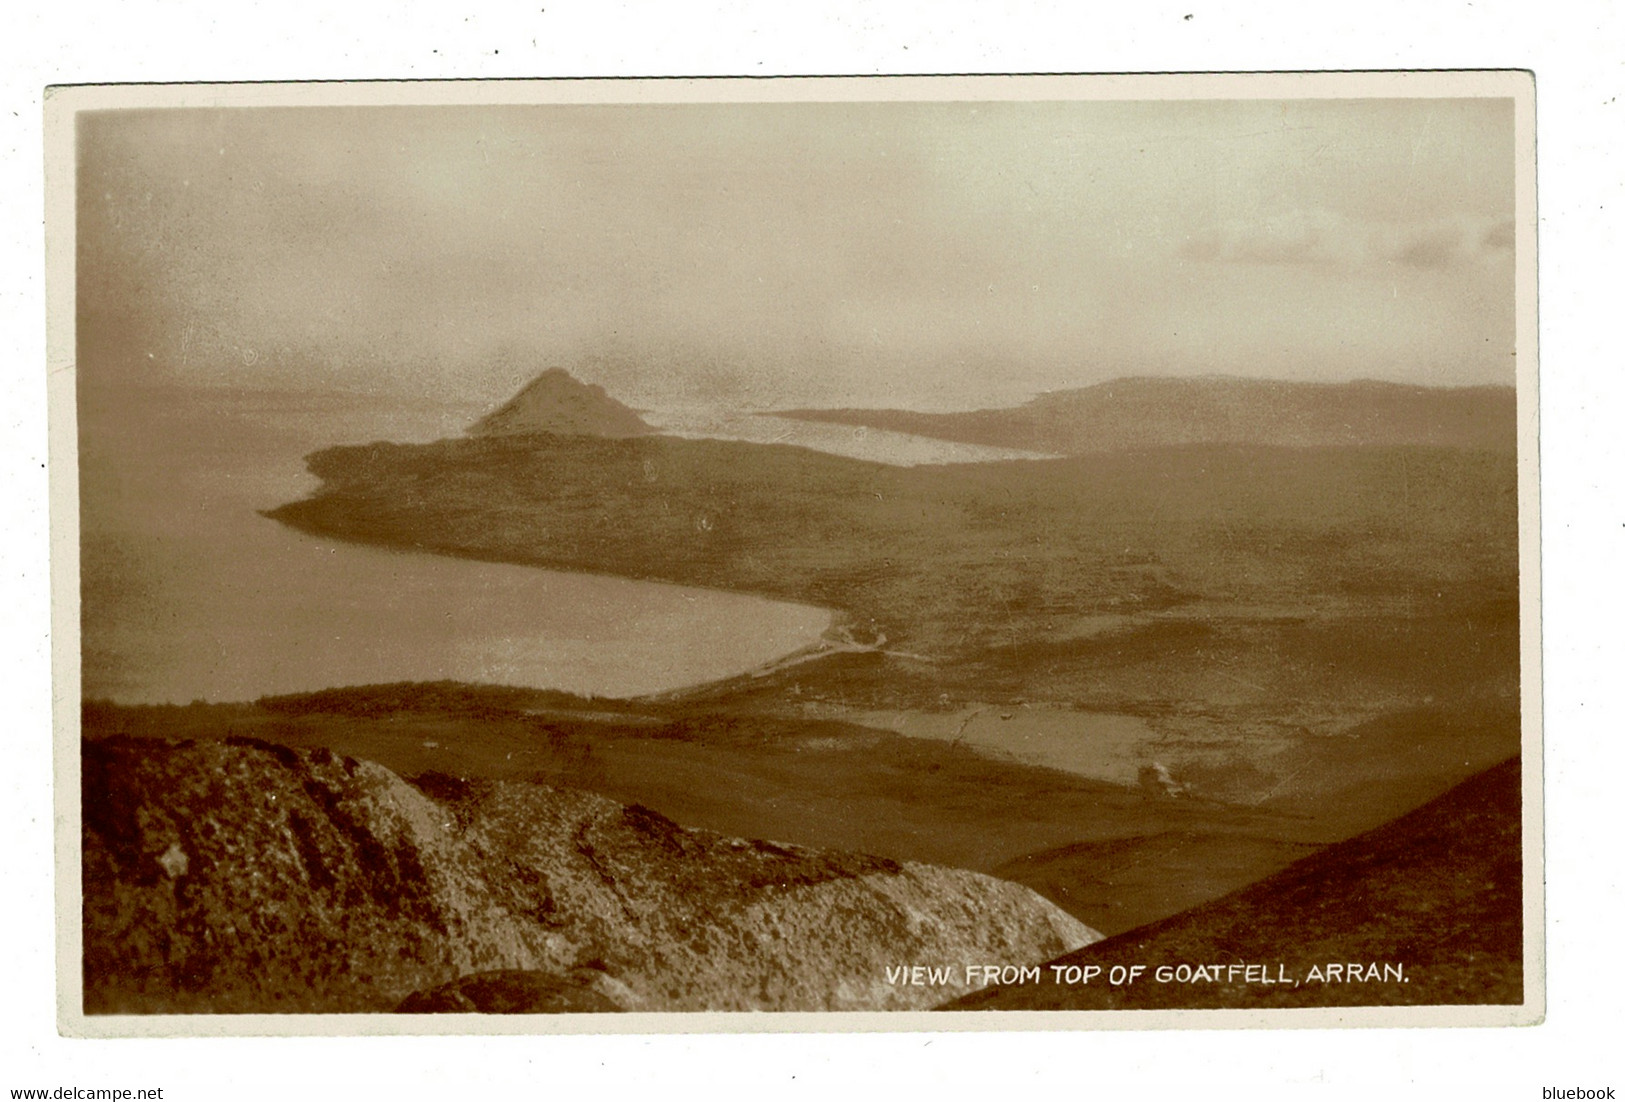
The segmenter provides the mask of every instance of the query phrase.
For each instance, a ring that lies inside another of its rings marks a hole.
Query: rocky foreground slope
[[[84,980],[86,1013],[637,1010],[857,1010],[918,1008],[966,990],[888,984],[888,965],[1035,964],[1094,941],[1100,936],[1026,888],[970,872],[743,840],[683,829],[653,811],[578,792],[519,782],[472,782],[434,775],[409,784],[381,766],[320,751],[299,751],[246,739],[177,743],[116,737],[83,745]]]

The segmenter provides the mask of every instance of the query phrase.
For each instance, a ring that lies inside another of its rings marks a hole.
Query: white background
[[[1540,1099],[1542,1086],[1621,1087],[1621,739],[1619,619],[1625,516],[1622,494],[1619,213],[1625,180],[1625,26],[1610,1],[1559,3],[1375,0],[1336,6],[1297,2],[1061,4],[1021,3],[618,3],[545,0],[539,5],[212,3],[50,3],[8,14],[0,48],[4,284],[0,284],[0,417],[6,538],[0,542],[7,762],[0,770],[0,906],[5,936],[0,953],[0,1099],[17,1087],[165,1086],[165,1099],[525,1097],[627,1088],[664,1094],[686,1083],[731,1094],[771,1090],[822,1097],[841,1084],[911,1093],[1055,1091],[1082,1096],[1350,1097]],[[374,78],[1449,68],[1528,67],[1537,73],[1539,158],[1550,1010],[1545,1025],[1524,1029],[1032,1034],[71,1041],[56,1036],[52,872],[41,103],[46,83]]]

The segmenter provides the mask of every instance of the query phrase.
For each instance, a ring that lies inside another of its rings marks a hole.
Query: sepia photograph
[[[1429,73],[76,86],[47,95],[52,429],[60,1028],[70,1033],[949,1029],[1538,1022],[1544,1013],[1533,79],[1525,71]]]

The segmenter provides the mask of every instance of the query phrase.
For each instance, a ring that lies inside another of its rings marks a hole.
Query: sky
[[[1323,381],[1369,378],[1446,385],[1513,382],[1513,120],[1511,100],[1382,100],[858,103],[230,108],[87,112],[78,118],[78,364],[82,380],[344,390],[496,402],[547,367],[564,367],[636,406],[979,408],[1127,375],[1229,374]]]

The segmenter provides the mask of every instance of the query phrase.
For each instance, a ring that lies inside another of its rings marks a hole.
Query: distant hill
[[[775,413],[780,417],[863,426],[973,444],[1073,455],[1191,444],[1238,444],[1291,446],[1354,445],[1422,445],[1512,451],[1516,440],[1515,391],[1509,387],[1435,388],[1370,381],[1330,384],[1224,377],[1125,378],[1080,389],[1047,393],[1019,407],[955,413],[926,413],[889,409],[792,410]]]
[[[686,830],[651,809],[565,788],[428,774],[409,782],[381,766],[323,750],[299,750],[243,737],[175,742],[117,737],[83,742],[83,891],[85,1008],[87,1013],[654,1010],[916,1010],[970,988],[889,984],[887,965],[990,960],[1035,964],[1100,936],[1027,888],[968,871]]]
[[[1248,887],[1164,920],[1101,941],[1057,959],[1053,964],[1102,967],[1091,983],[1055,983],[1047,965],[1042,983],[993,988],[961,998],[947,1009],[1113,1009],[1392,1005],[1513,1004],[1523,1002],[1523,957],[1520,763],[1515,758],[1473,777],[1405,816],[1311,855]],[[1218,965],[1206,978],[1159,982],[1155,968]],[[1281,968],[1298,983],[1266,984],[1228,966],[1264,965],[1263,975],[1276,979]],[[1135,983],[1107,983],[1112,966],[1147,966]],[[1402,979],[1380,968],[1372,981],[1367,965],[1400,965]],[[1348,982],[1349,964],[1360,966],[1359,980]]]
[[[580,382],[562,368],[552,368],[542,373],[502,406],[479,420],[467,432],[473,436],[503,436],[539,434],[625,437],[643,435],[654,431],[635,411],[609,396],[602,387]]]

